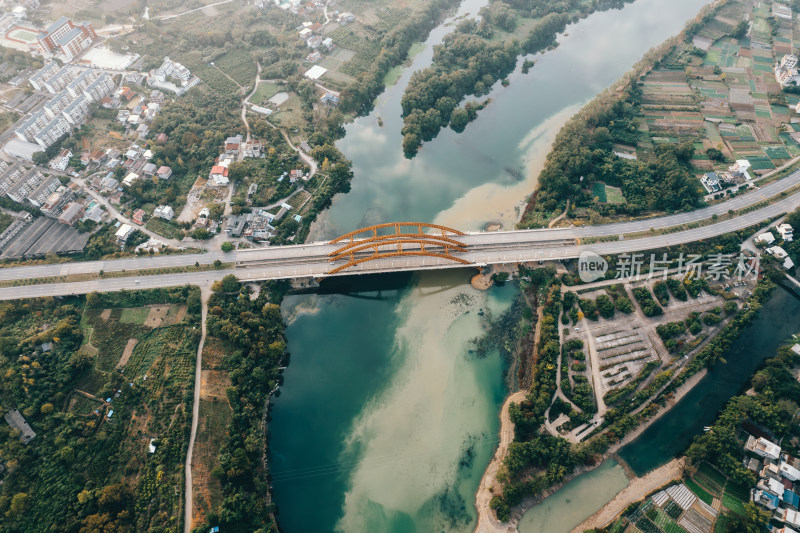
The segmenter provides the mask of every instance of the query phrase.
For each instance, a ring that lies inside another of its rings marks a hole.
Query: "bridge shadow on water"
[[[323,279],[318,286],[294,289],[289,294],[341,295],[359,299],[382,300],[395,298],[403,291],[413,286],[420,290],[422,294],[434,294],[445,291],[456,285],[469,283],[471,278],[476,274],[476,267],[415,272],[403,272],[341,276],[336,276]]]

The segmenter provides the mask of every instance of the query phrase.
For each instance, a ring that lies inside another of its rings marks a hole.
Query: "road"
[[[654,249],[690,242],[700,241],[757,224],[791,211],[800,206],[800,194],[793,194],[767,206],[728,220],[669,234],[584,245],[581,240],[591,237],[611,236],[634,232],[646,232],[652,227],[663,228],[699,222],[717,214],[754,205],[769,197],[800,183],[800,171],[762,188],[726,202],[695,211],[658,218],[579,228],[563,228],[481,233],[472,233],[456,238],[467,246],[468,251],[457,256],[477,266],[575,258],[588,249],[605,256]],[[325,276],[331,268],[328,255],[339,247],[325,242],[228,252],[212,251],[207,253],[140,257],[115,260],[0,268],[0,281],[18,280],[40,277],[53,277],[71,274],[159,268],[212,263],[216,260],[237,263],[233,272],[242,280],[277,279]],[[351,274],[450,268],[463,266],[447,259],[423,256],[386,257],[360,264],[342,273]],[[84,292],[100,290],[117,290],[118,279],[105,279],[89,282],[91,286],[73,283],[68,285]],[[198,273],[169,276],[170,282],[159,276],[146,276],[148,284],[158,281],[157,287],[190,282]],[[32,296],[34,286],[0,288],[0,300]],[[53,291],[60,284],[48,284]],[[44,290],[42,295],[57,294]]]
[[[160,241],[169,246],[180,249],[186,247],[188,242],[194,242],[193,239],[185,242],[167,238],[160,235],[147,229],[143,226],[136,224],[116,210],[107,199],[89,187],[84,178],[78,178],[70,177],[71,181],[82,187],[84,191],[88,194],[98,203],[105,207],[106,211],[115,219],[123,223],[125,223],[137,229],[152,238]],[[89,177],[91,179],[94,175]]]
[[[155,17],[155,19],[159,19],[164,21],[179,17],[184,15],[205,9],[211,7],[226,4],[231,2],[234,0],[224,0],[219,2],[210,4],[197,8],[186,11],[176,14],[170,15],[166,15]]]

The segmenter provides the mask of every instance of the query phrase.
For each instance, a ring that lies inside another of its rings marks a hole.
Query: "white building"
[[[59,67],[57,63],[53,62],[49,62],[31,76],[28,81],[35,90],[45,90],[44,82],[49,79],[59,71]]]
[[[117,242],[121,243],[125,243],[133,232],[134,228],[127,224],[121,224],[117,231],[115,235]]]
[[[304,76],[309,79],[313,80],[317,80],[327,73],[327,69],[319,65],[315,65],[305,72]]]
[[[796,67],[798,63],[798,57],[792,54],[786,54],[775,67],[775,73],[776,81],[783,87],[790,85],[797,85],[800,80],[800,76]]]
[[[98,101],[112,93],[115,87],[112,78],[108,74],[104,73],[92,82],[83,90],[83,94],[91,101]]]
[[[791,225],[786,223],[783,223],[776,226],[776,228],[782,239],[786,242],[792,242],[793,238],[793,229]]]
[[[88,114],[90,101],[82,94],[74,99],[62,112],[62,114],[69,123],[73,125],[77,125],[81,123]]]
[[[89,70],[84,70],[66,86],[66,89],[74,98],[83,93],[83,90],[87,88],[95,79],[95,73]]]
[[[759,243],[768,244],[766,245],[772,244],[775,240],[774,235],[770,232],[766,232],[761,234],[754,238],[754,242]]]
[[[140,177],[137,173],[131,172],[122,180],[123,185],[127,186],[131,186],[134,182],[141,178]]]
[[[49,168],[59,171],[65,171],[69,164],[69,161],[73,154],[69,149],[62,149],[60,153],[49,162]]]
[[[47,148],[56,142],[57,140],[70,131],[70,126],[63,116],[57,116],[48,123],[37,133],[33,137],[38,144],[44,148]]]
[[[33,155],[38,152],[45,151],[42,147],[37,144],[21,140],[17,138],[12,138],[4,145],[2,149],[7,155],[27,161],[32,162]]]
[[[745,450],[750,451],[761,457],[776,460],[780,459],[781,447],[762,437],[756,439],[754,436],[750,435],[745,445]]]
[[[800,527],[800,513],[791,509],[780,509],[772,516],[780,521],[791,525],[796,527]]]
[[[167,205],[160,205],[154,209],[153,216],[155,217],[159,217],[168,221],[172,220],[174,217],[174,211],[172,207]]]
[[[64,108],[66,108],[75,98],[65,90],[63,90],[54,96],[47,102],[46,102],[42,108],[47,116],[51,119],[60,114]]]
[[[800,480],[800,470],[797,469],[785,462],[781,462],[780,468],[780,472],[782,476],[789,480],[793,482]]]
[[[748,160],[737,160],[733,166],[729,167],[729,173],[736,177],[741,177],[748,181],[749,181],[753,178],[748,174],[748,170],[751,166]]]
[[[782,264],[785,270],[789,270],[794,267],[794,263],[790,257],[788,257],[788,253],[780,246],[774,246],[766,249],[765,251],[779,260],[782,260]]]

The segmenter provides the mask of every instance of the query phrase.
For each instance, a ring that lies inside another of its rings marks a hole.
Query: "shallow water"
[[[518,529],[521,533],[568,533],[597,510],[613,499],[615,495],[628,486],[628,479],[624,469],[616,462],[611,460],[569,482],[562,488],[526,513],[520,521]]]
[[[271,442],[275,492],[281,526],[287,531],[462,531],[474,521],[473,499],[475,488],[494,448],[498,426],[497,413],[505,395],[502,361],[496,353],[480,359],[470,353],[470,340],[482,333],[485,320],[478,311],[500,313],[509,307],[517,291],[511,284],[482,293],[465,284],[465,270],[426,274],[410,287],[385,293],[357,292],[349,296],[295,296],[287,298],[283,311],[291,316],[297,307],[315,307],[316,312],[296,315],[287,330],[292,361],[286,371],[284,393],[274,400]]]

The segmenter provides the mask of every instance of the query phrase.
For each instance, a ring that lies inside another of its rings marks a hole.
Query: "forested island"
[[[526,56],[535,54],[555,44],[556,35],[564,30],[567,25],[594,12],[622,7],[628,0],[594,0],[590,2],[567,0],[552,2],[541,0],[493,0],[479,11],[480,23],[471,18],[459,22],[454,31],[446,36],[442,44],[435,46],[432,66],[413,74],[402,99],[403,129],[403,147],[406,157],[412,158],[424,142],[432,140],[442,128],[449,126],[456,132],[462,132],[469,122],[476,118],[479,107],[475,102],[460,103],[468,96],[484,97],[498,80],[504,80],[515,69],[520,55]],[[525,72],[534,64],[527,59],[522,67]]]

